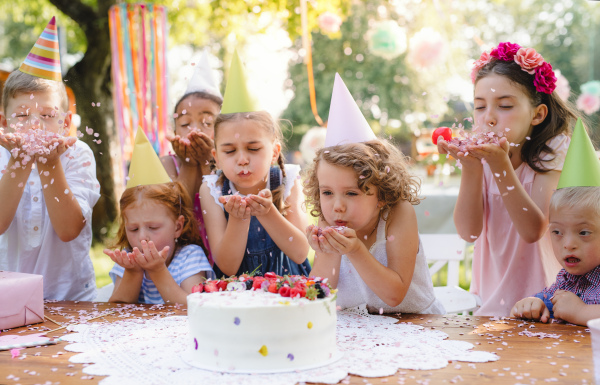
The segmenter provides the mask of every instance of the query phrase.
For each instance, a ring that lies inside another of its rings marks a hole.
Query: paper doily
[[[71,343],[64,350],[82,353],[69,358],[72,363],[93,363],[83,369],[84,374],[110,376],[102,380],[102,385],[120,384],[197,384],[200,378],[203,385],[239,384],[260,385],[264,384],[291,385],[301,382],[337,383],[350,374],[366,377],[380,377],[393,375],[400,369],[430,370],[446,367],[450,361],[485,362],[499,360],[498,356],[492,352],[472,351],[473,345],[467,342],[447,339],[447,334],[437,330],[429,330],[417,325],[397,324],[397,319],[388,317],[368,315],[360,311],[338,311],[337,338],[338,349],[345,353],[340,360],[327,366],[311,370],[273,374],[229,374],[217,373],[196,368],[185,363],[180,357],[187,347],[189,342],[187,317],[181,316],[145,320],[133,319],[109,323],[100,323],[77,325],[72,328],[76,333],[61,337]]]

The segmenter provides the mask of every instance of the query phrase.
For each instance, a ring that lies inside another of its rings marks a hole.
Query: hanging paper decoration
[[[419,69],[423,69],[431,66],[443,61],[446,53],[446,44],[440,33],[428,27],[424,27],[413,36],[410,38],[409,47],[409,51],[407,60],[415,67]]]
[[[136,131],[141,128],[157,153],[163,156],[167,151],[168,142],[165,137],[168,120],[166,43],[167,35],[166,10],[164,6],[149,4],[132,4],[122,3],[111,7],[109,11],[109,20],[112,60],[113,99],[116,126],[120,143],[124,170],[128,169],[125,163],[130,159]]]
[[[581,93],[576,102],[577,108],[585,113],[585,114],[590,115],[600,110],[600,81],[591,81],[580,85]]]
[[[400,55],[406,51],[407,47],[407,39],[405,29],[399,26],[397,22],[392,20],[389,20],[376,23],[374,27],[368,32],[367,37],[370,52],[375,55],[388,59],[392,59]]]
[[[560,70],[556,69],[557,70],[554,70],[556,78],[557,78],[556,87],[555,91],[558,95],[563,101],[567,101],[570,95],[571,89],[568,81],[564,75],[562,75]]]
[[[328,11],[327,11],[318,16],[317,20],[319,27],[323,33],[328,34],[333,34],[339,32],[342,21],[338,15]]]

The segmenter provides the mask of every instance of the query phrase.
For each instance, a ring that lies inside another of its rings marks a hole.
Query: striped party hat
[[[19,69],[22,72],[27,74],[45,79],[57,81],[62,81],[59,46],[55,17],[53,17],[42,33]]]

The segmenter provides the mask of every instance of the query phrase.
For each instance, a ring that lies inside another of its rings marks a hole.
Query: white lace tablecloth
[[[64,350],[82,353],[69,358],[72,363],[93,363],[82,370],[85,374],[109,376],[101,381],[101,385],[122,384],[224,384],[277,384],[286,385],[301,382],[318,382],[336,384],[350,374],[366,377],[380,377],[393,375],[400,369],[430,370],[446,367],[449,361],[483,362],[499,360],[498,356],[492,352],[472,351],[473,345],[467,342],[447,339],[447,333],[408,324],[396,324],[396,318],[369,315],[359,311],[338,311],[337,340],[339,350],[343,351],[343,357],[330,365],[316,369],[279,374],[223,374],[199,369],[185,363],[180,357],[189,346],[187,317],[180,316],[146,320],[133,319],[109,323],[97,323],[73,326],[72,331],[77,332],[61,338],[71,342]]]

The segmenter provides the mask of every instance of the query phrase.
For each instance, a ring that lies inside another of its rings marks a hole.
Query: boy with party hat
[[[315,260],[311,274],[329,279],[329,283],[337,290],[337,304],[344,309],[363,305],[373,313],[398,313],[445,314],[443,306],[435,297],[426,259],[421,246],[413,204],[419,203],[417,178],[410,174],[406,158],[394,145],[376,137],[340,76],[336,73],[324,148],[317,151],[314,161],[305,178],[304,190],[312,215],[319,218],[318,226],[308,226],[306,235],[310,245],[315,251]]]
[[[93,153],[87,145],[73,137],[65,137],[71,120],[65,86],[62,82],[56,23],[53,17],[18,70],[11,73],[5,84],[2,97],[4,112],[0,118],[0,167],[2,174],[0,181],[0,270],[39,274],[44,276],[44,298],[62,300],[92,300],[95,296],[95,275],[89,254],[92,238],[91,220],[93,208],[100,196]]]
[[[580,325],[586,325],[588,320],[600,317],[600,162],[589,137],[580,119],[575,126],[557,189],[552,196],[549,212],[549,229],[555,256],[562,268],[553,284],[534,296],[523,299],[516,303],[511,312],[511,316],[548,322],[552,318]]]
[[[199,284],[207,277],[213,277],[212,269],[204,251],[198,244],[200,239],[190,200],[182,184],[176,181],[172,182],[143,131],[138,127],[129,172],[127,186],[120,199],[120,219],[117,234],[113,248],[103,250],[115,263],[109,274],[114,283],[114,289],[109,301],[114,302],[161,304],[166,302],[177,303],[185,303],[187,295],[191,293],[192,287]]]

